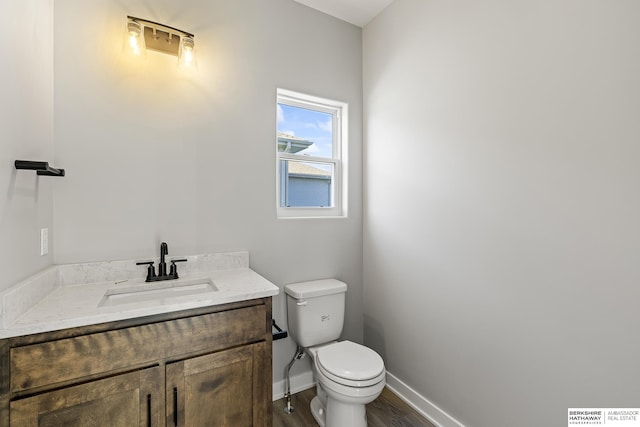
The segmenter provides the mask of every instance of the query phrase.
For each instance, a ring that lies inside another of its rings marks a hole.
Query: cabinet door
[[[78,427],[95,426],[128,427],[134,426],[147,427],[159,427],[164,413],[164,400],[162,378],[162,370],[158,367],[147,369],[57,390],[10,402],[10,427]]]
[[[257,355],[266,348],[265,343],[244,346],[166,365],[167,427],[211,427],[247,427],[263,425],[263,420],[254,420],[255,384],[263,378],[255,373],[257,366],[254,359],[258,359]]]

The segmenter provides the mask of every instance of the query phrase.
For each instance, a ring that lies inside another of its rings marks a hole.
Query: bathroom
[[[640,171],[636,160],[640,154],[640,60],[638,53],[640,5],[633,1],[493,2],[396,0],[363,29],[290,0],[142,1],[14,0],[0,4],[3,33],[0,174],[0,292],[49,265],[153,257],[161,241],[169,242],[171,254],[187,255],[248,250],[252,269],[280,287],[295,282],[334,276],[348,284],[344,338],[368,345],[384,358],[390,385],[443,426],[562,426],[569,408],[638,407],[640,399],[640,346],[634,338],[639,324]],[[347,217],[320,219],[278,219],[273,138],[276,131],[276,91],[279,87],[349,103]],[[199,70],[188,75],[175,67],[175,58],[150,52],[145,61],[136,64],[122,54],[122,33],[127,15],[141,16],[195,33]],[[296,347],[290,339],[273,342],[273,393],[283,393],[283,371]],[[14,170],[13,161],[20,158],[49,161],[67,172],[63,179]],[[306,361],[293,368],[293,388],[306,386],[311,372]],[[275,320],[287,325],[283,292],[272,301]],[[49,252],[40,256],[40,229],[48,228]]]

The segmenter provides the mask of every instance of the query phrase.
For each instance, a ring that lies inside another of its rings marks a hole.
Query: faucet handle
[[[179,262],[185,262],[189,261],[185,258],[186,259],[172,259],[170,262],[170,275],[175,276],[175,278],[178,278],[178,275],[176,263]]]
[[[136,265],[148,265],[147,272],[147,276],[146,280],[147,282],[151,281],[152,278],[156,277],[154,265],[154,261],[149,261],[147,262],[137,262]]]

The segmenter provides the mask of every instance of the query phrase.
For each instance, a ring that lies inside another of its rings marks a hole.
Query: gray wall
[[[640,323],[640,167],[640,58],[638,54],[640,3],[636,1],[565,0],[549,2],[496,0],[468,1],[397,0],[364,30],[365,170],[364,270],[365,343],[384,353],[389,371],[468,427],[566,426],[568,407],[637,407],[640,400],[640,343],[636,337]]]
[[[3,142],[0,182],[3,200],[0,248],[4,288],[52,263],[52,258],[38,256],[39,228],[49,225],[56,248],[54,263],[156,257],[160,241],[168,241],[170,255],[249,250],[252,268],[277,284],[335,276],[349,284],[348,313],[344,336],[362,342],[362,273],[361,170],[362,146],[361,29],[288,0],[202,0],[174,1],[56,0],[54,4],[40,1],[1,3],[3,96],[0,101]],[[275,170],[276,94],[277,86],[350,103],[350,146],[349,219],[276,220]],[[126,14],[142,17],[195,32],[200,70],[195,75],[185,75],[175,67],[175,58],[149,51],[146,61],[138,64],[123,55],[122,46]],[[14,158],[52,159],[55,140],[55,165],[66,168],[67,177],[36,180],[34,172],[13,172]],[[279,380],[295,346],[289,341],[274,343],[274,380]],[[275,317],[287,325],[282,296],[274,298]],[[21,34],[28,58],[22,65],[14,35]],[[55,27],[52,31],[52,12],[43,5],[54,7]],[[309,369],[301,363],[295,370]],[[56,42],[51,46],[51,30]]]
[[[1,134],[0,151],[0,292],[52,263],[53,257],[53,210],[52,193],[60,178],[38,177],[34,171],[17,171],[14,167],[14,160],[32,160],[53,162],[53,0],[0,1],[0,128]],[[50,242],[49,255],[40,256],[40,228],[48,228]]]

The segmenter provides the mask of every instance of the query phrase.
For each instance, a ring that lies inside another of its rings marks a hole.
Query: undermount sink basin
[[[171,303],[174,298],[206,293],[214,292],[218,290],[212,280],[208,278],[202,279],[185,279],[171,280],[164,282],[148,282],[126,287],[116,287],[108,289],[98,305],[100,307],[111,306],[138,302],[157,301],[161,304]]]

